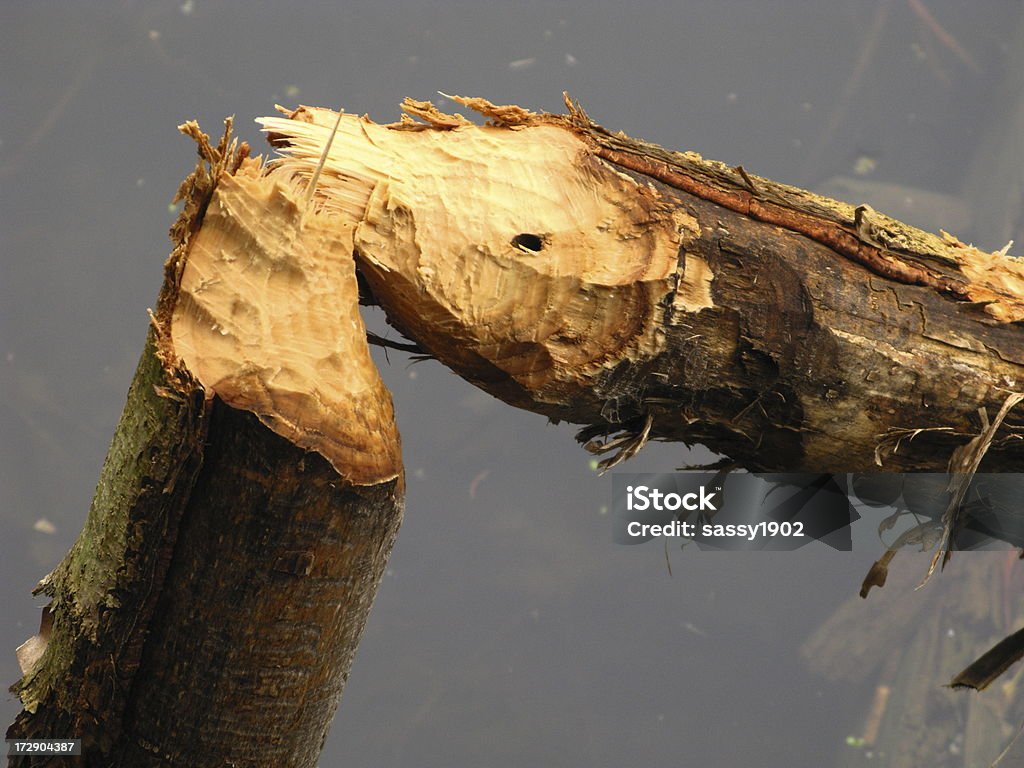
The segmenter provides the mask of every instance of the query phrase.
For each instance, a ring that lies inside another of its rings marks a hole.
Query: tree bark
[[[688,153],[671,152],[598,127],[575,103],[567,115],[542,114],[454,96],[491,120],[483,128],[422,102],[406,101],[403,122],[384,126],[346,115],[327,161],[322,191],[356,218],[355,249],[366,300],[381,304],[394,326],[451,369],[508,403],[583,426],[580,435],[595,451],[618,450],[608,465],[635,452],[649,438],[702,444],[751,470],[831,472],[957,469],[952,452],[984,432],[983,408],[989,418],[1019,389],[1024,367],[1024,267],[1005,253],[985,254],[947,235],[932,236],[863,207],[821,198]],[[308,177],[336,115],[329,110],[304,108],[263,122],[294,173]],[[1024,468],[1020,418],[1011,412],[988,449],[983,471],[1009,471]]]
[[[25,677],[15,686],[25,708],[8,731],[7,738],[82,738],[82,758],[51,758],[53,765],[118,766],[315,766],[401,519],[404,485],[390,398],[370,361],[359,313],[349,227],[333,215],[303,206],[299,188],[247,158],[247,147],[229,143],[230,126],[216,149],[190,123],[183,128],[199,141],[201,161],[182,188],[186,208],[171,234],[176,242],[141,360],[101,476],[85,528],[69,554],[38,588],[51,598],[40,633],[18,651]],[[48,765],[47,758],[12,758],[12,765]]]

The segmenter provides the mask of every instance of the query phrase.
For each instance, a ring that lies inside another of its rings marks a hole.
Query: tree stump
[[[25,707],[7,738],[82,738],[84,755],[75,762],[88,766],[315,766],[341,694],[364,624],[401,520],[404,483],[391,399],[372,363],[360,317],[349,222],[329,211],[311,209],[294,180],[264,167],[226,135],[214,148],[194,123],[182,127],[199,142],[201,160],[178,194],[185,200],[152,327],[83,532],[67,557],[37,588],[51,598],[40,633],[19,650],[24,677],[15,687]],[[49,761],[66,767],[70,758],[54,757]]]

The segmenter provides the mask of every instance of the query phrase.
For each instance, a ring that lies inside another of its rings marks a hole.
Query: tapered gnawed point
[[[308,213],[301,184],[284,172],[264,169],[257,160],[249,160],[234,174],[221,177],[200,228],[192,241],[170,327],[176,352],[204,386],[234,408],[251,411],[272,430],[305,449],[318,451],[348,480],[361,486],[396,478],[401,470],[391,399],[371,359],[358,306],[358,293],[352,251],[353,216],[343,208],[324,207]]]
[[[695,312],[711,306],[711,271],[699,257],[680,259],[681,250],[698,235],[695,219],[665,202],[653,187],[616,170],[563,125],[526,112],[513,124],[479,126],[441,113],[425,102],[407,103],[407,111],[430,122],[381,125],[362,117],[344,115],[320,177],[316,197],[320,206],[356,219],[353,240],[358,267],[392,323],[444,363],[505,400],[518,403],[526,399],[555,405],[569,401],[582,381],[621,362],[655,355],[663,344],[653,308],[666,303],[677,310]],[[259,120],[286,157],[278,162],[277,172],[300,178],[310,177],[338,116],[330,110],[303,107],[286,117]]]

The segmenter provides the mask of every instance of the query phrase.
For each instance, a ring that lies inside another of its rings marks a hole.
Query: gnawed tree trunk
[[[25,677],[15,686],[25,708],[8,731],[8,738],[83,738],[84,756],[76,763],[91,766],[315,766],[401,518],[404,483],[390,398],[370,359],[360,315],[349,222],[334,212],[308,210],[299,188],[284,176],[271,174],[226,137],[214,149],[192,123],[184,127],[200,144],[201,162],[179,192],[186,200],[151,330],[83,532],[67,557],[39,586],[51,598],[40,633],[18,651]],[[75,764],[60,756],[53,765]]]
[[[626,459],[651,438],[703,443],[748,468],[803,471],[941,470],[985,428],[979,409],[995,415],[1021,387],[1024,270],[1011,258],[922,233],[869,210],[823,199],[689,154],[674,153],[601,130],[574,104],[565,117],[462,99],[493,121],[483,128],[419,102],[406,102],[406,111],[425,120],[386,126],[309,107],[264,124],[288,155],[269,170],[223,141],[216,150],[200,139],[202,163],[183,189],[187,200],[151,332],[83,534],[41,590],[52,598],[40,633],[20,650],[25,676],[16,687],[26,708],[8,733],[13,737],[82,736],[88,765],[314,765],[401,517],[403,480],[390,400],[370,362],[357,309],[356,256],[365,300],[379,303],[397,328],[464,377],[511,404],[582,425],[585,439],[622,433],[607,446]],[[985,470],[1014,470],[1022,465],[1021,424],[1011,412],[988,447]],[[336,130],[319,183],[309,181]]]
[[[392,325],[465,378],[513,405],[577,424],[596,450],[616,448],[626,458],[650,438],[701,443],[750,469],[800,471],[959,470],[953,451],[984,431],[980,408],[992,417],[1020,386],[1024,368],[1024,268],[1004,253],[985,254],[948,236],[932,236],[862,207],[824,199],[688,153],[676,153],[601,129],[574,103],[566,116],[539,113],[454,97],[491,119],[483,128],[422,102],[406,101],[404,111],[426,121],[381,125],[346,114],[328,158],[319,191],[358,222],[353,243],[368,299],[383,306]],[[331,110],[304,108],[262,122],[295,174],[310,176],[337,116]],[[1002,471],[1024,468],[1023,421],[1011,412],[990,444],[983,469]],[[621,434],[603,445],[593,437]]]

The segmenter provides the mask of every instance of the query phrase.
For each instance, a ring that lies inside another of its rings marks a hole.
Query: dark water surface
[[[781,181],[835,188],[922,225],[945,227],[985,248],[997,249],[1019,233],[1024,140],[1004,130],[1024,102],[1014,63],[1021,64],[1021,5],[1013,2],[753,2],[484,4],[465,2],[282,5],[176,0],[164,3],[3,3],[0,7],[0,392],[0,682],[18,678],[13,649],[35,630],[39,604],[29,590],[62,556],[79,531],[144,338],[168,248],[169,200],[194,163],[194,148],[174,127],[193,116],[211,134],[233,113],[241,135],[262,146],[252,120],[280,103],[339,106],[390,122],[403,96],[442,101],[437,90],[558,111],[565,88],[603,125],[678,149],[691,149]],[[788,554],[671,552],[671,576],[660,545],[622,548],[611,543],[611,478],[598,478],[567,428],[493,401],[432,362],[410,366],[400,352],[378,358],[395,399],[409,477],[407,514],[321,765],[437,766],[604,765],[822,766],[862,764],[870,750],[846,741],[863,733],[874,690],[898,676],[868,652],[837,681],[821,673],[835,666],[821,646],[801,647],[857,588],[880,546],[869,524],[857,532],[857,551],[843,554],[818,545]],[[919,675],[932,695],[949,698],[947,719],[908,725],[948,744],[948,765],[965,765],[966,698],[939,688],[958,668],[940,655]],[[893,601],[893,617],[928,599],[915,621],[955,634],[964,628],[947,612],[961,600],[949,579]],[[706,452],[664,445],[647,447],[626,469],[655,472],[707,458]],[[1005,553],[962,555],[966,567],[987,574]],[[873,598],[849,609],[855,627],[877,618]],[[9,723],[18,705],[0,693],[0,722]],[[1021,618],[1008,608],[999,615],[1015,629]],[[866,764],[903,764],[875,754]],[[897,640],[877,634],[893,655]]]

